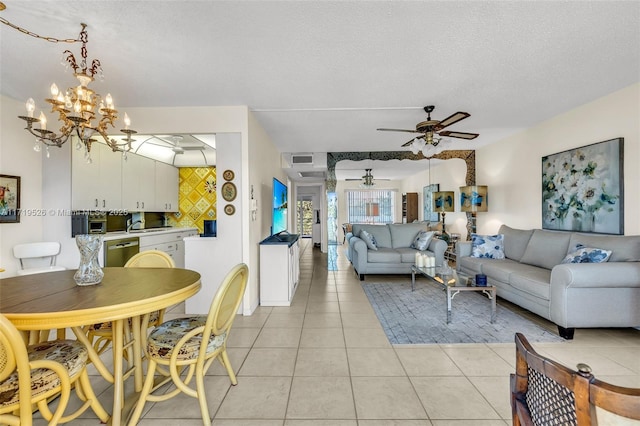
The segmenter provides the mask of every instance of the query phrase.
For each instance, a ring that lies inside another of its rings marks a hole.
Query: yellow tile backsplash
[[[217,218],[216,197],[216,190],[217,180],[215,167],[183,167],[179,169],[179,212],[168,214],[168,221],[171,226],[180,227],[197,227],[200,233],[204,232],[203,220],[214,220]]]

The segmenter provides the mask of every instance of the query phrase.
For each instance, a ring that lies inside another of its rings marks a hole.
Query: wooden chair
[[[124,267],[170,268],[174,268],[175,264],[173,260],[167,253],[157,250],[149,250],[138,253],[132,257],[125,263]],[[86,328],[86,332],[96,351],[99,354],[103,353],[108,347],[112,340],[113,333],[111,322],[93,324]],[[165,310],[151,312],[147,324],[147,328],[154,327],[162,323]]]
[[[244,293],[248,279],[248,267],[242,263],[237,265],[227,274],[215,295],[208,314],[170,320],[157,327],[150,335],[145,350],[149,365],[144,385],[129,424],[134,426],[139,420],[146,402],[168,400],[181,392],[198,399],[204,425],[212,425],[206,401],[204,376],[214,360],[218,359],[225,368],[233,385],[238,383],[226,351],[226,341]],[[159,366],[168,368],[168,376],[158,383],[154,383],[156,370],[163,373]],[[152,393],[171,380],[177,388],[164,393],[164,387],[158,395]],[[188,384],[195,375],[195,389]],[[186,373],[182,376],[183,370],[188,367]]]
[[[577,371],[572,370],[535,352],[525,337],[518,332],[515,337],[516,349],[516,373],[511,375],[511,401],[513,425],[575,425],[582,426],[593,425],[630,424],[631,420],[640,420],[640,389],[622,387],[603,382],[595,378],[586,364],[577,364]]]
[[[13,254],[19,261],[20,269],[16,271],[17,275],[25,275],[50,272],[55,271],[65,270],[65,267],[56,265],[56,259],[61,249],[61,244],[58,242],[38,242],[34,243],[19,244],[13,247]]]
[[[88,354],[86,347],[80,342],[72,340],[57,340],[26,346],[21,334],[5,316],[0,314],[0,396],[0,424],[21,425],[32,425],[33,404],[37,406],[44,418],[52,425],[69,422],[91,407],[103,423],[109,419],[109,415],[100,404],[92,389],[86,369]],[[79,409],[68,415],[64,416],[70,397],[71,389],[75,386],[78,397],[84,402]],[[59,395],[58,406],[52,414],[47,402]]]

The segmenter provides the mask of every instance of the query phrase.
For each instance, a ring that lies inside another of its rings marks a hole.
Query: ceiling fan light
[[[420,152],[421,148],[414,141],[411,145],[410,147],[411,151],[414,155],[416,155]]]
[[[436,150],[434,146],[430,144],[426,144],[422,149],[422,152],[425,157],[428,157],[435,154],[436,152]]]

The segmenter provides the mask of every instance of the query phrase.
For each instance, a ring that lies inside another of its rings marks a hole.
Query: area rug
[[[526,318],[498,303],[496,323],[490,323],[491,310],[491,301],[481,292],[462,292],[456,295],[452,302],[452,320],[450,324],[446,324],[446,293],[440,285],[423,281],[418,281],[412,293],[410,283],[361,283],[391,344],[466,343],[512,343],[516,332],[523,333],[530,342],[560,342],[564,340],[556,334],[548,331]]]

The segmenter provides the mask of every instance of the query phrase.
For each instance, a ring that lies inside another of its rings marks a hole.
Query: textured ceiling
[[[640,80],[640,1],[585,1],[337,1],[30,1],[4,0],[7,8],[0,16],[39,34],[61,38],[77,37],[82,21],[89,25],[89,59],[100,58],[106,81],[93,84],[98,93],[111,92],[118,108],[159,106],[248,105],[281,152],[372,151],[395,151],[412,136],[407,133],[376,132],[377,127],[408,128],[425,119],[423,105],[437,105],[432,117],[440,120],[457,111],[468,111],[472,117],[451,126],[451,130],[481,133],[475,141],[456,141],[457,149],[468,149],[495,141]],[[20,100],[32,97],[42,103],[52,80],[70,85],[75,81],[60,65],[62,49],[79,50],[79,46],[47,43],[0,24],[1,93]]]

